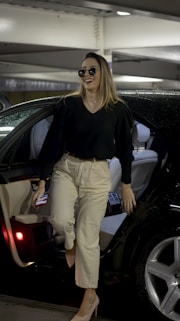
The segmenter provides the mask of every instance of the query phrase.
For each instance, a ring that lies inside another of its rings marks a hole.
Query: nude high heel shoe
[[[75,262],[75,242],[74,240],[74,244],[72,248],[67,250],[66,249],[65,255],[66,261],[69,268],[72,268],[74,266]]]
[[[75,262],[75,253],[71,252],[71,250],[67,250],[65,254],[66,261],[69,268],[72,268],[74,266]]]
[[[88,314],[87,314],[84,316],[80,316],[77,314],[69,321],[90,321],[91,317],[92,317],[93,313],[95,313],[95,317],[97,317],[97,313],[98,307],[100,300],[99,302],[99,298],[96,294],[96,297],[94,303],[92,305],[90,310],[89,310]]]

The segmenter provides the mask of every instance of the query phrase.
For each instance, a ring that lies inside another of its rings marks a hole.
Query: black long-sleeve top
[[[115,156],[120,160],[122,171],[121,181],[127,184],[131,182],[131,165],[133,158],[132,149],[133,151],[131,130],[132,126],[132,116],[130,110],[123,102],[119,102],[116,104],[107,108],[104,107],[93,113],[87,110],[83,103],[82,98],[78,96],[70,96],[61,100],[57,105],[55,109],[53,120],[41,151],[40,156],[41,170],[40,179],[46,179],[52,170],[53,166],[58,159],[60,159],[65,151],[67,151],[79,158],[86,159],[95,157],[97,159],[103,160],[110,159]]]

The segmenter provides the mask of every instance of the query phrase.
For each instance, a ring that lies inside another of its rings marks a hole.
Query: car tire
[[[179,301],[180,295],[180,236],[176,235],[175,230],[167,233],[167,227],[163,229],[161,228],[154,230],[150,233],[148,238],[144,239],[141,243],[141,250],[138,255],[138,258],[134,266],[133,279],[135,283],[136,294],[140,302],[150,319],[163,320],[163,321],[167,320],[180,321],[180,305]]]

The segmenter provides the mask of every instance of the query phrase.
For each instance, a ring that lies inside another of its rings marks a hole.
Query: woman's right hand
[[[32,200],[32,206],[37,209],[36,202],[39,201],[42,196],[45,192],[45,182],[44,180],[40,180],[38,186],[37,190],[33,193]]]

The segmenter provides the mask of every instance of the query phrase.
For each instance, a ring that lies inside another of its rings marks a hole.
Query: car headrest
[[[146,143],[150,137],[150,129],[144,125],[140,123],[136,122],[137,123],[134,123],[132,135],[132,139],[133,143],[134,146],[138,146],[139,144]]]

